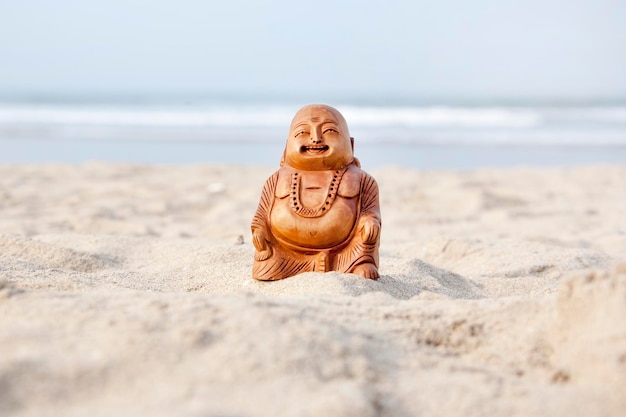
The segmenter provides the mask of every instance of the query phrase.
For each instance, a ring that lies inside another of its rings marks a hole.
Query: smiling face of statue
[[[290,131],[285,150],[284,163],[297,169],[310,171],[338,169],[349,165],[353,160],[353,141],[349,134],[348,128],[344,118],[336,109],[323,105],[312,105],[304,107],[295,115],[291,124]]]

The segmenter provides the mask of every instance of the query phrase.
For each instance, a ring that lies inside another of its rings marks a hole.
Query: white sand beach
[[[0,165],[0,416],[191,416],[240,417],[273,416],[507,416],[624,416],[626,412],[626,166],[591,166],[568,168],[519,168],[464,171],[421,171],[392,167],[368,170],[379,182],[383,223],[378,282],[343,273],[308,273],[277,282],[255,282],[251,277],[253,247],[250,241],[250,225],[264,181],[277,167],[209,165],[182,166],[91,163],[76,165],[32,164]]]

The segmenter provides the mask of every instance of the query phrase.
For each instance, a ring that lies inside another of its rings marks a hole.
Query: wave
[[[542,121],[541,114],[531,109],[483,108],[426,107],[418,108],[385,108],[367,107],[363,108],[353,107],[348,107],[342,110],[345,117],[354,125],[375,127],[380,126],[433,127],[506,127],[517,128],[538,126]]]
[[[480,106],[430,106],[382,107],[345,105],[337,106],[347,119],[353,135],[357,132],[360,139],[379,142],[444,143],[454,142],[473,143],[619,144],[626,145],[626,106],[550,107]],[[0,105],[0,138],[17,138],[24,137],[77,139],[214,140],[284,140],[294,109],[291,105],[210,105],[198,106],[78,105],[56,104],[37,105],[4,103]]]

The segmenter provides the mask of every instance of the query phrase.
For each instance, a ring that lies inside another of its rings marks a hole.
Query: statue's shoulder
[[[291,188],[291,176],[295,170],[288,166],[284,166],[274,173],[276,183],[275,190],[275,196],[278,198],[283,198],[290,194]]]
[[[366,172],[354,164],[351,164],[343,175],[338,191],[338,194],[343,197],[350,198],[354,197],[360,193],[362,179],[366,176],[370,176]]]

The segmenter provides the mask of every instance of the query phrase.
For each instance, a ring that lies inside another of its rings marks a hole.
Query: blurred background
[[[0,163],[112,161],[148,163],[239,163],[277,166],[292,116],[305,103],[327,103],[344,113],[356,142],[356,153],[365,168],[393,165],[430,169],[461,169],[495,166],[626,163],[626,2],[614,0],[436,1],[317,1],[313,2],[232,0],[227,2],[180,0],[175,2],[138,0],[76,1],[0,0]]]

